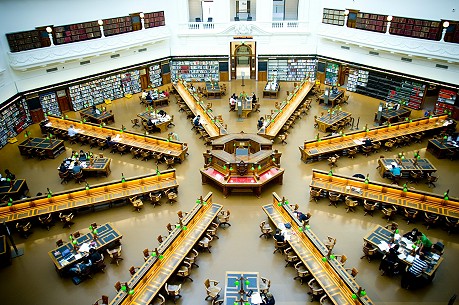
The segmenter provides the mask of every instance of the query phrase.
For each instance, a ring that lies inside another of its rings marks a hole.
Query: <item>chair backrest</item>
[[[143,250],[143,254],[145,258],[148,258],[149,256],[149,249],[147,248]]]
[[[117,292],[119,292],[120,291],[122,286],[120,282],[118,282],[120,281],[116,282],[114,286]]]
[[[196,17],[195,20],[195,22],[201,22],[201,18],[200,17]]]
[[[136,272],[136,268],[133,266],[132,265],[129,269],[129,271],[132,277]]]
[[[208,279],[206,279],[204,283],[205,287],[208,288],[210,287],[210,280]]]
[[[208,17],[207,23],[208,22],[213,22],[213,18],[212,17]]]
[[[63,245],[63,241],[64,240],[60,239],[56,241],[56,246],[59,247]]]

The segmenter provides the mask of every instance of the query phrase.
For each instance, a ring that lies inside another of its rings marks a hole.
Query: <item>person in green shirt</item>
[[[425,234],[421,234],[419,238],[419,240],[421,243],[420,253],[421,252],[430,252],[431,248],[432,250],[432,245],[433,245],[431,241],[427,238]]]

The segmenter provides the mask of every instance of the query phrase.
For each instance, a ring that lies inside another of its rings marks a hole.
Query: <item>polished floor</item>
[[[408,226],[400,214],[395,218],[404,232],[416,226],[433,241],[442,241],[445,245],[444,262],[439,269],[432,284],[419,291],[408,291],[400,287],[400,278],[381,276],[378,270],[379,261],[361,260],[363,237],[376,224],[386,225],[381,213],[375,213],[374,217],[363,216],[362,206],[354,213],[345,213],[345,207],[328,206],[328,201],[309,202],[309,186],[312,168],[328,170],[327,161],[305,164],[300,159],[298,148],[305,140],[317,136],[317,130],[313,128],[313,116],[327,110],[314,102],[309,114],[296,122],[287,139],[288,144],[282,145],[275,141],[275,148],[282,152],[281,165],[285,170],[284,185],[271,185],[265,188],[260,199],[249,193],[233,194],[225,199],[220,190],[210,185],[202,185],[199,170],[203,165],[202,152],[207,148],[194,132],[184,113],[178,112],[178,106],[173,102],[164,110],[175,115],[175,125],[170,130],[178,133],[182,142],[188,142],[190,156],[176,167],[180,186],[178,202],[173,206],[164,204],[154,208],[147,203],[140,213],[133,212],[130,205],[77,214],[72,229],[63,229],[59,222],[48,231],[39,227],[34,228],[34,233],[26,240],[14,234],[16,242],[26,254],[13,260],[13,264],[0,270],[0,305],[64,304],[69,305],[91,304],[103,294],[111,298],[115,295],[114,282],[129,280],[129,266],[140,266],[143,262],[142,249],[157,247],[156,236],[167,233],[165,225],[176,220],[178,210],[189,211],[198,197],[212,191],[215,201],[231,211],[231,227],[219,230],[220,239],[213,242],[212,253],[200,253],[197,263],[201,267],[192,269],[193,282],[188,281],[182,285],[182,298],[176,303],[187,305],[208,304],[203,283],[206,278],[219,280],[223,286],[226,271],[256,271],[272,280],[271,291],[280,305],[309,304],[308,287],[292,279],[297,274],[292,267],[286,267],[282,254],[273,254],[273,241],[260,238],[259,223],[267,218],[260,206],[271,202],[272,191],[286,197],[292,203],[298,203],[303,211],[312,212],[311,229],[324,240],[328,234],[337,238],[334,254],[347,254],[346,267],[356,267],[359,271],[356,279],[376,304],[386,305],[401,304],[446,304],[452,295],[459,292],[459,268],[456,260],[459,255],[459,235],[449,235],[439,227],[427,231],[421,220]],[[91,222],[112,222],[123,235],[123,259],[119,266],[108,264],[105,274],[99,273],[76,287],[70,279],[58,276],[48,255],[58,239],[67,240],[69,233],[78,230],[85,232]],[[429,189],[425,184],[411,185],[417,189],[442,193],[449,188],[451,197],[459,197],[459,161],[439,160],[425,150],[427,143],[425,139],[422,143],[368,156],[359,155],[353,160],[344,157],[339,160],[335,173],[350,175],[357,173],[369,174],[371,180],[384,181],[375,170],[380,155],[393,156],[403,151],[409,156],[418,150],[435,165],[440,177],[436,189]],[[63,158],[70,155],[72,150],[89,149],[89,147],[66,143],[66,152],[56,159],[40,161],[25,158],[20,155],[16,144],[9,144],[0,150],[0,171],[9,168],[19,178],[26,178],[32,196],[49,188],[55,192],[79,186],[73,182],[61,186],[56,168]],[[88,178],[88,184],[121,179],[122,172],[126,177],[156,172],[154,163],[132,159],[130,155],[110,155],[113,160],[111,167],[112,171],[108,178]],[[342,108],[351,112],[362,130],[366,123],[371,127],[379,101],[352,92],[348,104]],[[228,102],[226,98],[212,100],[214,113],[222,114],[230,132],[256,132],[257,115],[238,121],[236,112],[228,112]],[[138,127],[132,128],[130,122],[143,108],[136,97],[118,100],[106,108],[113,110],[116,120],[115,126],[140,131]],[[228,93],[255,92],[261,97],[264,83],[246,79],[244,88],[240,80],[227,83]],[[262,115],[269,113],[277,100],[260,98]],[[287,90],[292,90],[294,83],[281,83],[280,101],[285,98]],[[40,136],[39,127],[35,125],[29,128],[33,136]],[[69,117],[79,117],[76,113],[70,112]],[[412,113],[414,117],[421,115],[421,111]],[[17,139],[25,139],[22,133]]]

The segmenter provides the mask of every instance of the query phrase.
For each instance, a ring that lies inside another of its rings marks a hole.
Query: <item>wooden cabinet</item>
[[[42,109],[34,109],[36,110],[31,110],[30,113],[33,123],[38,123],[44,120],[44,113]]]

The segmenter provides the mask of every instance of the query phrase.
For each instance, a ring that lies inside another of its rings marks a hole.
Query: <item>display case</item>
[[[155,64],[149,67],[149,76],[151,85],[153,88],[158,87],[162,85],[162,81],[161,68],[160,64]]]
[[[446,109],[447,110],[452,112],[454,110],[454,106],[456,102],[457,92],[451,90],[445,89],[440,89],[438,96],[437,102],[435,106],[434,112],[439,115],[445,113]]]
[[[44,113],[53,115],[61,117],[61,112],[59,106],[56,93],[54,92],[49,92],[47,93],[41,94],[39,95],[39,99],[41,106],[42,109]]]
[[[177,80],[179,76],[183,79],[187,81],[196,81],[201,82],[213,80],[214,81],[219,81],[219,65],[218,61],[214,60],[198,60],[194,61],[188,60],[179,60],[171,62],[171,76],[173,81]]]
[[[5,146],[8,142],[8,137],[15,137],[32,123],[28,107],[24,98],[20,98],[12,102],[11,102],[0,108],[0,147]]]
[[[121,74],[121,83],[124,94],[133,94],[141,92],[140,72],[137,70],[132,70],[134,71],[129,71],[125,73]]]
[[[387,15],[370,14],[370,13],[359,12],[357,15],[356,21],[355,28],[360,29],[377,32],[382,32],[382,33],[386,32],[387,24]]]
[[[144,24],[145,28],[151,28],[165,25],[165,20],[164,11],[158,11],[160,12],[145,13],[144,16]]]
[[[326,66],[325,77],[325,84],[328,85],[337,85],[338,81],[339,65],[339,64],[332,63],[328,62]]]
[[[394,16],[389,30],[390,34],[395,35],[405,36],[433,40],[439,40],[441,33],[441,25],[439,21],[433,21],[400,17],[396,17]]]
[[[126,16],[124,17],[119,17],[115,18],[105,19],[103,21],[104,32],[105,36],[110,36],[123,33],[132,32],[133,31],[131,18],[130,16]]]
[[[91,21],[87,22],[68,25],[61,26],[57,26],[53,28],[53,32],[55,39],[55,44],[59,45],[62,44],[74,42],[87,40],[101,37],[100,29],[97,21]]]
[[[324,8],[323,13],[322,23],[343,26],[344,24],[345,19],[344,10],[341,10]]]

